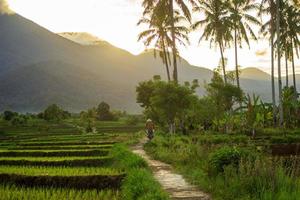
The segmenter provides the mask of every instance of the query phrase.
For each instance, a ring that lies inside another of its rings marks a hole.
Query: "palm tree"
[[[165,17],[168,18],[170,26],[171,36],[171,44],[173,63],[174,70],[173,71],[173,78],[175,82],[178,82],[177,58],[179,54],[177,47],[177,43],[182,44],[184,40],[185,41],[189,41],[188,40],[187,34],[183,34],[187,29],[182,27],[181,33],[178,32],[180,28],[175,26],[176,22],[178,19],[179,12],[178,11],[174,9],[174,0],[144,0],[143,3],[144,10],[143,14],[145,15],[155,11],[153,10],[164,10]],[[179,7],[185,18],[190,22],[191,22],[191,15],[188,6],[187,7],[186,1],[190,2],[190,3],[194,4],[194,0],[175,0],[175,4]],[[180,17],[180,20],[182,20],[182,17]]]
[[[231,0],[229,4],[229,9],[230,17],[232,21],[234,33],[235,58],[236,73],[236,77],[237,85],[240,89],[239,75],[238,64],[238,57],[237,46],[239,42],[240,48],[242,44],[242,40],[244,40],[250,48],[249,38],[247,32],[248,31],[254,40],[258,40],[255,34],[250,25],[251,24],[257,25],[261,25],[260,21],[250,14],[250,12],[258,9],[258,5],[252,0]]]
[[[145,46],[151,46],[154,42],[154,55],[156,58],[156,50],[159,50],[159,54],[163,62],[166,66],[167,73],[169,82],[171,80],[169,67],[171,62],[170,59],[169,47],[172,48],[172,42],[171,33],[173,29],[171,26],[171,22],[170,17],[166,13],[165,6],[161,3],[165,3],[165,1],[158,2],[152,9],[148,8],[147,12],[144,12],[144,17],[139,21],[138,25],[143,24],[147,24],[149,29],[146,30],[139,34],[138,40],[144,40]],[[175,37],[176,41],[184,46],[189,43],[189,39],[187,35],[188,35],[189,29],[182,25],[186,19],[180,15],[178,11],[174,11],[175,15],[173,20],[175,23],[174,29]],[[176,56],[178,53],[176,50]]]
[[[151,46],[152,43],[154,43],[154,55],[156,58],[156,50],[159,50],[159,54],[162,60],[166,67],[167,76],[169,83],[171,80],[169,66],[169,50],[168,52],[169,43],[170,39],[167,32],[168,27],[166,27],[166,19],[163,17],[157,15],[153,15],[153,12],[152,15],[152,19],[145,16],[138,22],[138,25],[145,24],[147,24],[149,28],[146,30],[140,33],[138,37],[138,41],[142,40],[143,39],[144,40],[144,44],[146,47]]]
[[[175,24],[174,11],[175,11],[174,6],[174,2],[180,8],[185,18],[190,22],[191,22],[191,14],[189,9],[185,1],[187,1],[185,0],[160,0],[163,1],[169,1],[166,4],[168,7],[170,19],[171,27],[172,46],[173,60],[173,65],[174,69],[173,74],[173,78],[175,82],[178,82],[178,78],[177,59],[178,52],[177,48],[176,43]],[[186,0],[189,2],[192,4],[196,4],[194,0]]]
[[[285,25],[283,26],[287,28],[282,31],[283,32],[283,36],[281,40],[285,41],[285,48],[287,52],[287,58],[291,60],[292,64],[293,74],[293,83],[295,95],[296,98],[297,96],[296,82],[295,73],[294,52],[294,48],[295,49],[298,56],[298,49],[300,46],[299,34],[300,32],[300,9],[295,7],[287,2],[284,5],[284,18],[283,22]]]
[[[194,6],[194,12],[204,12],[205,18],[201,20],[196,22],[192,25],[192,29],[197,29],[200,27],[204,27],[204,31],[199,40],[199,42],[204,39],[210,41],[211,46],[213,43],[218,46],[220,51],[224,78],[224,82],[227,83],[226,71],[225,66],[225,59],[223,54],[226,46],[228,46],[230,42],[233,39],[231,33],[230,34],[231,21],[228,15],[227,4],[222,0],[211,0],[203,1],[199,0],[198,4]]]
[[[281,71],[281,58],[280,41],[280,26],[281,8],[282,4],[281,0],[276,0],[276,25],[277,45],[277,54],[278,74],[278,78],[279,96],[279,126],[283,126],[283,112],[282,95],[282,88]]]
[[[275,83],[274,70],[275,72],[274,65],[274,43],[275,29],[275,25],[276,5],[274,1],[275,0],[262,0],[261,3],[259,15],[262,16],[263,14],[267,14],[270,15],[270,20],[263,24],[261,28],[261,31],[264,35],[265,37],[268,33],[270,35],[271,55],[271,81],[272,95],[273,115],[273,122],[275,127],[277,120],[276,116],[277,114],[275,92]],[[267,5],[265,8],[264,5],[267,4]]]

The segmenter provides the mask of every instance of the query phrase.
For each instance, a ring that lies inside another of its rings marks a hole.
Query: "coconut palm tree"
[[[280,0],[276,0],[276,32],[277,40],[276,44],[277,48],[277,56],[278,74],[278,80],[279,98],[279,126],[283,126],[284,118],[283,113],[282,94],[282,89],[281,70],[281,58],[280,39],[280,26],[282,6],[282,1]]]
[[[258,4],[256,3],[252,0],[230,0],[229,5],[229,11],[230,17],[232,21],[234,34],[235,59],[236,73],[236,77],[237,85],[240,89],[239,75],[238,64],[238,58],[237,45],[242,46],[242,41],[245,41],[249,47],[250,49],[250,44],[248,34],[247,32],[249,32],[253,39],[257,41],[257,38],[251,26],[252,24],[257,25],[261,25],[260,21],[256,18],[250,14],[250,12],[258,10]]]
[[[169,50],[172,46],[172,41],[171,34],[172,30],[170,17],[166,13],[165,7],[161,4],[164,1],[161,1],[152,9],[144,13],[145,14],[142,19],[138,23],[138,25],[143,24],[148,24],[148,29],[139,34],[138,41],[143,40],[146,47],[153,45],[154,47],[154,55],[156,58],[156,51],[159,50],[159,54],[162,60],[166,67],[167,72],[168,80],[171,81],[171,79],[169,67],[171,62]],[[175,15],[174,20],[175,24],[174,28],[175,30],[175,38],[177,42],[183,45],[189,44],[189,40],[188,36],[189,29],[184,26],[185,18],[180,15],[178,11],[175,11]],[[175,53],[178,55],[178,52]]]
[[[173,65],[174,69],[173,74],[173,78],[175,82],[178,82],[178,76],[177,61],[177,57],[178,53],[176,41],[175,26],[175,20],[174,16],[175,10],[174,6],[175,4],[179,7],[182,12],[184,17],[190,22],[191,22],[191,14],[189,9],[187,5],[187,2],[189,2],[194,5],[195,3],[195,1],[193,0],[164,0],[167,1],[169,2],[166,4],[169,9],[167,9],[169,12],[171,27],[172,46],[173,60]]]
[[[177,44],[181,44],[188,39],[186,35],[182,34],[178,34],[178,25],[176,31],[176,20],[178,20],[178,15],[183,12],[183,16],[190,22],[191,22],[191,14],[187,5],[187,2],[194,4],[194,0],[144,0],[143,3],[144,10],[143,14],[145,15],[152,12],[158,8],[161,8],[157,10],[161,10],[162,7],[163,8],[165,16],[169,21],[171,29],[171,44],[173,63],[173,78],[175,82],[179,82],[178,81],[177,58],[179,55],[177,47]],[[175,4],[179,7],[181,12],[178,12],[174,7]],[[187,29],[186,29],[182,27],[181,33],[186,32]],[[179,19],[182,20],[182,18]]]
[[[277,114],[275,92],[275,81],[274,70],[275,72],[274,63],[274,43],[275,29],[275,25],[276,5],[274,1],[274,0],[262,0],[261,3],[259,14],[259,16],[265,15],[269,15],[271,19],[261,26],[261,32],[264,36],[268,35],[270,36],[271,56],[271,81],[272,95],[273,115],[273,122],[275,127],[277,120],[276,116]]]
[[[168,48],[170,39],[167,32],[168,26],[167,28],[165,16],[160,16],[157,14],[154,15],[152,12],[152,16],[143,16],[141,20],[138,23],[138,25],[144,24],[148,25],[148,29],[140,33],[138,37],[138,41],[143,40],[146,47],[151,46],[153,42],[154,44],[154,57],[156,57],[156,50],[160,51],[159,52],[159,55],[161,58],[166,67],[166,69],[168,81],[171,81],[169,66],[169,56],[170,58]]]
[[[194,6],[194,11],[200,13],[204,12],[205,18],[200,20],[196,22],[192,25],[192,29],[197,29],[200,27],[204,27],[204,31],[199,40],[199,42],[204,39],[210,41],[210,45],[214,44],[218,46],[220,51],[222,64],[222,68],[224,77],[224,82],[227,83],[227,79],[226,74],[224,53],[225,47],[228,46],[233,39],[229,29],[232,25],[230,18],[228,14],[228,6],[226,2],[222,0],[207,0],[205,1],[199,0],[197,5]]]
[[[249,38],[248,37],[247,30],[255,41],[257,38],[252,29],[250,25],[251,24],[260,25],[260,21],[253,16],[251,16],[249,12],[253,11],[258,9],[258,5],[252,1],[250,0],[231,0],[229,6],[229,10],[233,26],[234,36],[235,55],[236,73],[237,86],[240,88],[239,79],[238,65],[237,50],[237,46],[238,42],[241,48],[242,43],[242,39],[243,40],[248,44],[249,48],[250,48]]]
[[[282,23],[283,23],[285,28],[282,32],[283,37],[280,39],[282,40],[284,45],[285,45],[284,49],[286,50],[288,59],[292,62],[293,76],[293,83],[295,95],[296,98],[297,96],[296,82],[295,71],[294,54],[296,49],[296,53],[299,57],[298,51],[300,44],[299,36],[300,30],[300,9],[295,7],[287,2],[285,2],[283,11],[284,13],[284,19]]]

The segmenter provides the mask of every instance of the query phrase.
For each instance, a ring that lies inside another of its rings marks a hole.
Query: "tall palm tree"
[[[274,44],[275,28],[275,24],[276,6],[274,0],[262,0],[261,3],[259,14],[261,16],[265,14],[269,15],[271,19],[261,26],[261,31],[265,37],[268,33],[270,36],[271,56],[271,81],[272,95],[273,119],[274,127],[277,123],[277,119],[276,116],[277,114],[275,92],[275,81],[274,70],[275,72],[274,63]],[[267,5],[266,7],[264,6]]]
[[[151,16],[143,16],[141,20],[138,23],[138,25],[144,24],[148,25],[148,29],[140,33],[138,37],[138,41],[143,40],[146,47],[151,46],[152,43],[154,43],[154,55],[156,58],[156,50],[160,51],[159,52],[159,55],[161,58],[166,67],[167,76],[169,83],[171,80],[169,66],[169,50],[168,52],[169,43],[170,39],[167,32],[168,27],[167,26],[165,16],[160,16],[157,14],[152,13]]]
[[[182,43],[184,39],[186,42],[187,37],[181,34],[178,34],[178,28],[176,34],[176,27],[175,25],[177,20],[175,15],[179,16],[179,12],[174,8],[174,4],[175,4],[179,7],[181,12],[186,19],[190,22],[191,22],[191,14],[187,5],[187,2],[194,4],[194,0],[144,0],[143,3],[144,10],[143,14],[145,15],[156,10],[157,6],[163,8],[165,15],[169,20],[171,33],[171,44],[173,63],[173,78],[175,82],[178,82],[177,58],[179,54],[178,52],[177,45],[181,43]],[[179,36],[183,37],[182,38],[181,40]]]
[[[138,23],[138,25],[143,24],[148,24],[148,29],[144,31],[139,34],[138,41],[143,40],[146,47],[153,45],[154,47],[154,55],[156,58],[156,50],[159,50],[159,54],[164,64],[165,64],[168,78],[169,82],[171,79],[169,67],[171,62],[170,57],[169,49],[171,49],[172,45],[171,31],[172,31],[170,16],[169,17],[166,13],[165,7],[161,4],[164,1],[160,1],[156,6],[144,13],[143,17]],[[184,46],[189,43],[188,32],[190,31],[184,25],[185,18],[180,15],[178,11],[175,11],[174,21],[175,23],[174,29],[176,41]],[[175,53],[178,55],[178,52]]]
[[[230,0],[229,7],[229,12],[233,27],[234,35],[235,58],[236,76],[237,85],[240,89],[239,73],[238,64],[238,54],[237,45],[242,46],[242,41],[246,42],[249,48],[250,48],[250,44],[248,34],[247,32],[249,32],[253,39],[257,41],[257,38],[251,26],[251,24],[257,25],[261,25],[260,21],[256,18],[250,14],[250,12],[258,10],[258,4],[256,3],[252,0]]]
[[[296,54],[299,55],[298,52],[300,45],[299,32],[300,34],[300,9],[295,7],[287,2],[285,2],[284,7],[284,15],[285,17],[283,22],[287,28],[283,31],[283,35],[282,40],[286,41],[285,43],[286,47],[285,48],[287,52],[288,56],[292,63],[293,75],[293,82],[295,97],[297,97],[296,79],[295,74],[295,70],[294,55],[295,51],[293,50],[296,50]]]
[[[280,40],[280,21],[282,8],[281,10],[282,3],[281,0],[276,0],[276,30],[277,40],[276,44],[277,48],[277,56],[278,74],[278,80],[279,98],[279,126],[283,126],[284,118],[283,113],[282,94],[282,89],[281,70],[281,59]]]
[[[172,44],[173,62],[174,71],[173,72],[173,78],[175,82],[178,82],[178,75],[177,62],[177,58],[178,52],[176,43],[175,24],[174,11],[175,11],[174,7],[175,3],[181,10],[183,14],[190,23],[191,21],[191,14],[189,9],[186,3],[186,1],[190,2],[191,4],[195,4],[195,2],[194,0],[164,0],[167,1],[169,2],[165,4],[169,7],[168,8],[170,17],[171,29]]]
[[[214,44],[218,46],[220,51],[224,78],[224,82],[227,83],[227,79],[226,74],[224,53],[225,47],[229,45],[233,38],[230,32],[231,21],[228,15],[227,5],[224,0],[209,0],[203,1],[199,0],[197,5],[194,6],[194,11],[200,13],[204,12],[205,18],[201,20],[196,22],[192,25],[192,29],[197,29],[200,27],[204,27],[204,31],[199,40],[199,42],[204,39],[205,40],[210,40],[210,45]]]

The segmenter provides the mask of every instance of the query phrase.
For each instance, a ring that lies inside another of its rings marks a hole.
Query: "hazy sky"
[[[97,36],[102,39],[107,41],[114,45],[127,50],[134,54],[141,53],[144,49],[144,44],[137,42],[137,34],[146,27],[137,27],[136,24],[141,16],[142,10],[141,4],[142,0],[8,0],[9,5],[12,10],[25,17],[54,32],[88,32]],[[198,39],[201,34],[201,30],[190,34],[191,44],[188,48],[180,47],[181,56],[193,65],[205,67],[212,69],[218,65],[220,56],[219,51],[215,48],[210,49],[208,42],[201,42],[198,46]],[[239,50],[239,64],[243,67],[257,67],[269,73],[270,64],[269,55],[269,45],[267,40],[261,40],[260,41],[251,43],[251,50],[244,44],[244,48]],[[228,69],[234,69],[234,53],[233,49],[228,49],[225,54],[228,59]],[[300,68],[300,63],[297,59],[297,68]]]

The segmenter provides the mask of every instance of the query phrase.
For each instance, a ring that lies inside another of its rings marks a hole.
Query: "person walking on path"
[[[154,136],[154,130],[155,126],[152,120],[150,119],[149,118],[146,122],[146,125],[145,125],[147,136],[149,140],[152,140]]]

